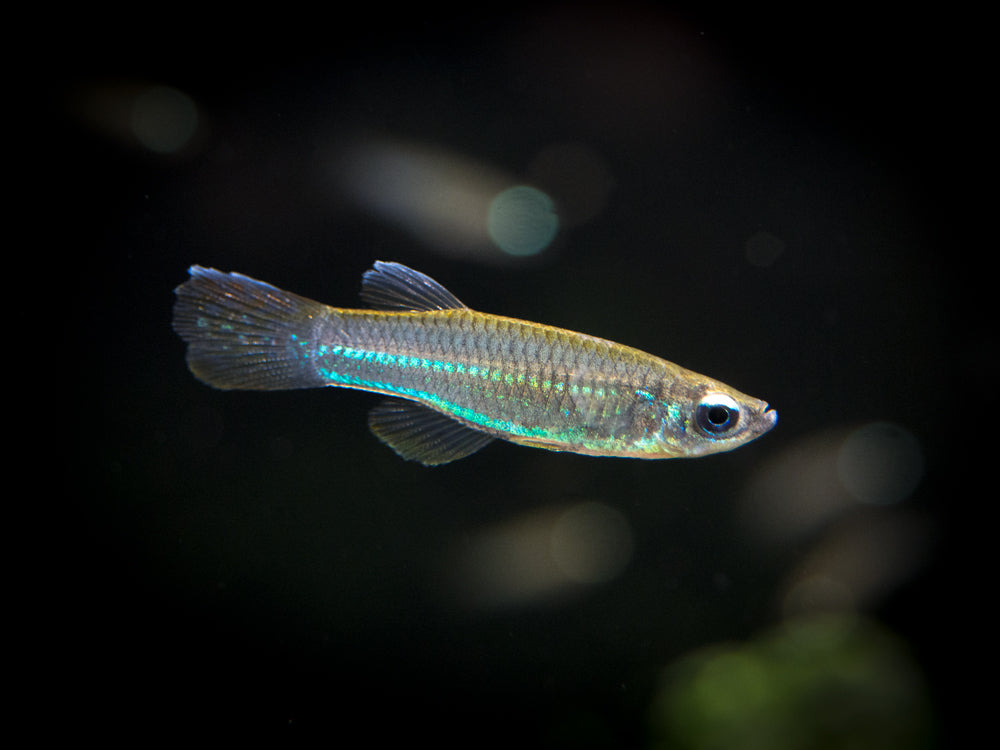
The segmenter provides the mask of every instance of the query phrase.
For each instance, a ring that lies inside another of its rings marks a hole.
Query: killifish
[[[765,403],[725,384],[639,350],[593,336],[513,318],[473,311],[435,280],[399,263],[378,261],[363,276],[361,298],[374,309],[335,308],[242,275],[192,265],[189,280],[177,287],[172,327],[187,344],[187,366],[200,381],[219,389],[275,390],[334,386],[374,392],[388,397],[371,410],[368,422],[373,433],[403,458],[434,466],[469,456],[497,438],[522,445],[581,454],[652,459],[699,456],[731,450],[774,428],[778,414]]]

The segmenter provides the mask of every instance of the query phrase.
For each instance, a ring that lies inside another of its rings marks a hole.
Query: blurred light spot
[[[766,665],[752,650],[725,650],[706,661],[699,670],[692,687],[700,704],[708,715],[718,721],[729,722],[745,711],[760,710],[771,697]],[[743,704],[743,700],[750,700],[752,705]]]
[[[754,266],[763,267],[770,267],[785,250],[785,244],[782,240],[766,231],[759,231],[748,239],[745,246],[745,251],[748,262]]]
[[[782,608],[786,615],[825,612],[847,612],[876,605],[900,583],[910,577],[924,561],[930,548],[931,530],[923,518],[897,511],[888,512],[866,509],[831,529],[822,540],[818,541],[799,564],[792,570],[785,585]]]
[[[135,136],[144,146],[152,151],[163,154],[174,153],[183,149],[191,140],[196,130],[198,122],[197,108],[193,100],[186,94],[174,88],[165,86],[154,86],[146,89],[136,97],[132,104],[131,117],[131,127]]]
[[[750,534],[765,543],[809,534],[863,503],[868,504],[890,504],[904,499],[916,488],[922,476],[923,460],[917,439],[903,428],[886,423],[873,423],[856,430],[833,430],[802,439],[761,466],[745,490],[743,508],[745,525]]]
[[[339,147],[326,164],[340,193],[358,206],[383,219],[399,224],[431,248],[481,260],[531,256],[551,245],[561,226],[551,194],[537,187],[515,184],[511,175],[484,162],[443,149],[379,138],[356,138]],[[596,156],[588,159],[581,148],[576,151],[575,171],[564,162],[560,185],[567,186],[589,181],[591,186],[573,193],[582,212],[595,210],[597,204],[603,205],[607,176]],[[541,171],[552,177],[557,170],[550,158]]]
[[[918,440],[908,431],[891,423],[871,423],[855,431],[847,437],[840,449],[837,460],[838,476],[843,485],[854,497],[863,502],[874,504],[890,504],[898,502],[909,496],[920,482],[923,472],[923,459]]]
[[[570,579],[584,583],[597,583],[616,578],[627,564],[632,554],[632,538],[628,522],[619,511],[597,502],[588,502],[569,509],[557,521],[551,535],[551,551],[553,559],[563,573]]]
[[[888,748],[905,750],[929,747],[933,729],[927,682],[901,638],[874,623],[855,616],[827,616],[797,619],[746,643],[718,645],[685,655],[666,670],[650,710],[650,727],[657,747],[692,748],[740,748],[744,750],[784,750],[794,748],[848,747],[862,750]]]
[[[787,616],[806,613],[841,612],[853,612],[859,607],[853,591],[849,586],[837,579],[821,574],[816,574],[796,579],[783,596],[782,611]]]
[[[812,545],[787,576],[779,604],[786,613],[851,610],[871,606],[916,572],[926,559],[933,540],[933,528],[915,514],[900,508],[875,507],[844,485],[841,466],[845,445],[850,456],[862,445],[877,455],[878,470],[858,474],[879,476],[886,465],[897,463],[887,459],[884,450],[867,444],[871,435],[890,436],[889,445],[898,448],[906,431],[883,423],[854,430],[832,430],[801,441],[762,467],[746,488],[743,506],[743,528],[756,543],[769,548],[805,539]]]
[[[838,480],[836,458],[845,435],[844,430],[832,430],[801,439],[760,466],[745,489],[742,506],[743,524],[749,536],[766,546],[809,535],[858,504]]]
[[[494,527],[475,535],[460,549],[454,550],[448,560],[448,574],[463,603],[474,608],[492,608],[518,606],[552,597],[585,584],[597,584],[613,579],[625,569],[633,553],[632,533],[626,518],[616,510],[600,503],[589,502],[567,508],[540,511]]]
[[[396,223],[433,248],[478,257],[489,255],[500,256],[486,231],[491,200],[512,178],[487,164],[443,150],[386,140],[362,139],[348,144],[334,159],[332,167],[337,187],[355,204],[381,218]]]
[[[491,202],[488,218],[488,232],[493,241],[506,253],[517,256],[534,255],[548,246],[556,236],[559,224],[552,200],[546,193],[530,186],[520,185],[501,191]]]
[[[67,104],[74,116],[122,144],[137,145],[159,154],[173,154],[189,148],[203,124],[198,107],[190,96],[172,87],[117,81],[91,84],[74,90],[68,95]]]

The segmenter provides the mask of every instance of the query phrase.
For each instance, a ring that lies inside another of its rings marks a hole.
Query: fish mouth
[[[776,410],[770,407],[766,402],[760,416],[765,431],[772,429],[777,424],[778,418],[778,414]]]

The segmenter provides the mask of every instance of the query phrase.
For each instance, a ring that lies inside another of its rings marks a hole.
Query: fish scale
[[[373,409],[368,422],[375,433],[403,456],[430,465],[446,463],[476,451],[495,437],[530,446],[592,455],[664,458],[720,452],[741,445],[773,427],[777,416],[766,404],[717,381],[631,347],[563,329],[472,310],[431,279],[400,264],[379,262],[364,276],[363,297],[388,309],[368,310],[331,307],[241,275],[192,266],[190,280],[178,288],[173,327],[188,344],[188,366],[198,378],[215,387],[263,390],[332,386],[376,392],[393,399]]]
[[[613,369],[593,354],[573,350],[556,332],[471,311],[377,314],[341,310],[327,312],[324,320],[317,321],[316,340],[330,340],[330,329],[350,330],[351,347],[328,349],[313,359],[322,379],[332,384],[345,384],[397,395],[415,392],[432,384],[441,408],[474,412],[482,418],[468,420],[485,427],[510,416],[511,402],[523,415],[518,424],[526,430],[543,424],[550,433],[563,432],[572,427],[566,420],[578,409],[596,414],[611,413],[595,403],[586,408],[584,402],[608,401],[612,394],[609,386],[597,393],[596,380],[608,381],[601,369]],[[617,383],[616,395],[645,380]],[[453,333],[458,329],[465,333],[461,339]]]

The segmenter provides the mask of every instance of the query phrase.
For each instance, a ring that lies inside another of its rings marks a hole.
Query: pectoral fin
[[[487,445],[493,438],[489,435],[471,428],[445,415],[411,401],[391,398],[383,401],[369,412],[369,426],[373,433],[404,459],[416,461],[428,466],[444,464],[469,456]]]

